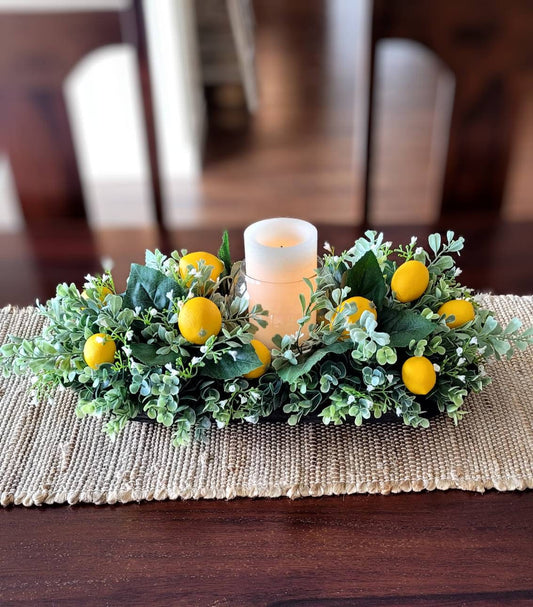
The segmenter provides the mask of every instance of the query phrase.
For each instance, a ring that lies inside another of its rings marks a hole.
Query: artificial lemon
[[[185,302],[179,313],[178,320],[178,326],[181,333],[186,340],[194,344],[203,345],[211,336],[216,335],[220,332],[222,325],[222,319],[220,311],[214,302],[204,297],[194,297]]]
[[[88,366],[96,370],[101,364],[108,363],[113,363],[116,351],[116,346],[114,340],[108,335],[102,333],[98,333],[90,336],[85,343],[83,350],[83,357]]]
[[[406,360],[402,367],[402,380],[407,389],[414,394],[419,395],[426,395],[432,390],[436,382],[436,373],[430,360],[423,356],[418,357],[411,357]]]
[[[101,302],[104,302],[107,295],[112,294],[114,293],[107,286],[103,286],[98,289],[99,293],[99,298]],[[81,297],[86,300],[88,300],[89,296],[85,290],[83,290],[81,294]]]
[[[413,301],[421,296],[427,288],[429,283],[429,272],[426,266],[420,262],[413,259],[402,264],[394,273],[391,282],[391,288],[398,300],[404,303]]]
[[[252,339],[250,343],[253,347],[257,356],[261,362],[261,365],[249,372],[243,375],[246,379],[254,379],[259,377],[265,373],[271,362],[271,354],[269,349],[260,341],[256,339]]]
[[[335,313],[332,318],[330,324],[333,324],[337,314],[341,312],[347,304],[355,304],[357,307],[357,311],[347,317],[346,322],[348,324],[353,324],[357,322],[365,311],[370,311],[377,320],[377,312],[374,303],[368,299],[361,296],[355,296],[347,299],[338,306]],[[342,336],[349,336],[349,331],[345,330]]]
[[[440,315],[445,315],[446,317],[453,316],[455,320],[446,320],[446,324],[451,328],[456,328],[461,326],[475,318],[475,313],[474,308],[471,302],[464,300],[452,300],[445,303],[439,308],[438,313]]]
[[[205,266],[211,266],[212,268],[210,275],[211,281],[216,281],[224,269],[224,265],[222,261],[215,256],[207,252],[200,251],[190,253],[182,257],[179,262],[179,271],[181,278],[186,279],[189,275],[191,265],[196,271],[198,268],[201,260],[203,260]]]

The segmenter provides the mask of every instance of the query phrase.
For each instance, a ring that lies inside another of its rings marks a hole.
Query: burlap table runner
[[[170,445],[171,430],[145,423],[131,423],[113,443],[102,431],[102,420],[91,418],[77,420],[74,414],[76,396],[68,391],[58,392],[55,403],[31,404],[28,378],[0,380],[0,501],[3,506],[86,502],[98,504],[158,499],[305,496],[362,493],[383,493],[456,488],[477,491],[494,488],[503,491],[533,488],[533,347],[508,362],[493,362],[488,370],[495,380],[482,394],[468,397],[468,415],[456,428],[448,418],[436,418],[429,429],[412,429],[397,423],[376,423],[358,428],[354,426],[328,427],[318,423],[306,423],[293,428],[281,423],[246,424],[209,432],[208,441],[177,449]],[[20,310],[9,306],[0,310],[0,344],[9,333],[29,337],[39,332],[43,322],[32,308]],[[533,324],[533,296],[525,297],[480,295],[482,304],[494,310],[501,321],[506,322],[516,315],[527,325]]]

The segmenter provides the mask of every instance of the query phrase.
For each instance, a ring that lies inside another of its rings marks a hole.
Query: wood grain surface
[[[335,497],[290,501],[286,499],[148,503],[140,505],[23,508],[0,511],[3,540],[0,556],[0,584],[3,604],[36,602],[40,604],[221,605],[529,605],[533,599],[533,522],[531,493],[477,495],[460,492],[436,492],[423,494]]]

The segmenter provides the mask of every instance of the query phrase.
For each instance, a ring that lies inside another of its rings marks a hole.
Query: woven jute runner
[[[0,380],[0,499],[2,506],[85,502],[97,504],[166,499],[303,496],[363,493],[389,493],[453,488],[480,492],[494,488],[501,491],[533,489],[533,347],[509,361],[492,362],[488,369],[494,381],[482,394],[468,397],[468,416],[456,427],[449,418],[436,417],[428,430],[407,428],[399,422],[375,423],[357,428],[352,425],[329,428],[319,423],[305,423],[294,428],[282,423],[243,424],[209,431],[207,442],[180,448],[171,447],[171,431],[153,424],[132,422],[113,443],[102,431],[103,420],[92,418],[78,420],[74,413],[76,396],[68,391],[58,392],[53,403],[31,404],[29,377]],[[41,331],[42,321],[33,308],[19,309],[8,307],[0,310],[0,344],[11,334],[31,337]],[[479,301],[494,311],[501,322],[508,322],[514,315],[528,325],[533,325],[533,297],[483,295]]]

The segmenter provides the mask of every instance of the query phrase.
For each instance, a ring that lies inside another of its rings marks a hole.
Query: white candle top
[[[274,218],[260,221],[249,226],[244,233],[244,240],[246,271],[246,275],[260,281],[283,283],[298,281],[305,277],[310,278],[315,274],[317,263],[317,228],[308,222],[303,220],[288,218]]]

